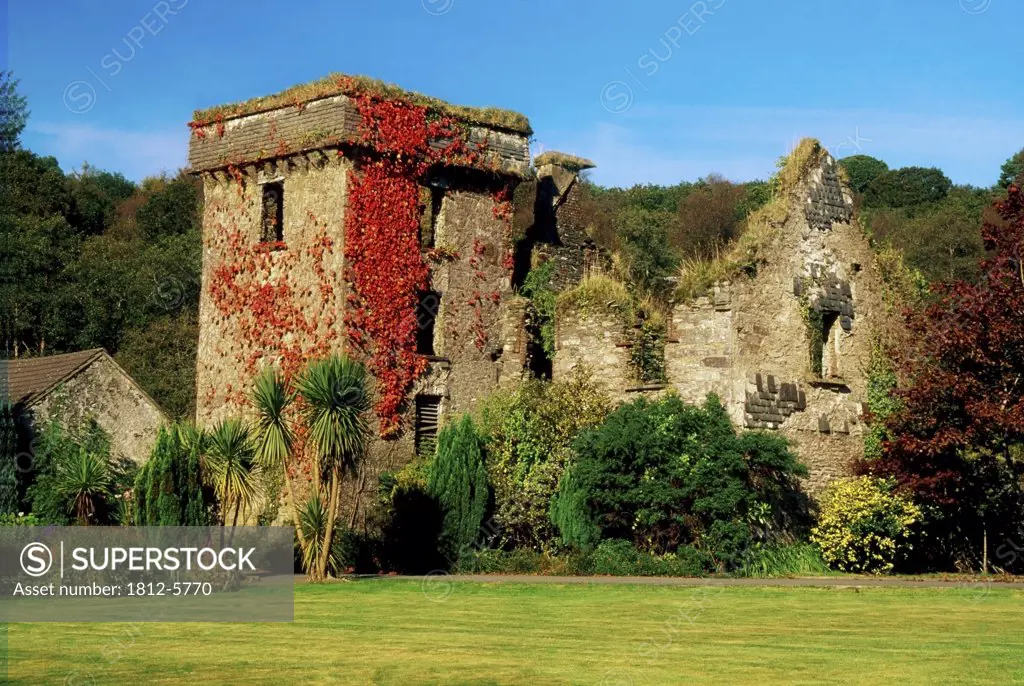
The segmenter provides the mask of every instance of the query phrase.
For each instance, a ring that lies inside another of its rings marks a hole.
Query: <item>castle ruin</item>
[[[396,469],[432,445],[441,418],[470,410],[497,387],[537,372],[528,324],[528,304],[516,288],[537,256],[554,262],[552,287],[563,292],[608,264],[580,217],[580,172],[594,163],[573,156],[549,152],[530,161],[528,120],[513,113],[457,107],[361,80],[333,76],[312,86],[196,114],[188,160],[204,184],[203,262],[197,380],[197,421],[205,425],[245,410],[248,382],[266,364],[294,371],[304,360],[334,352],[352,352],[360,336],[395,336],[409,353],[378,360],[378,396],[399,392],[394,421],[380,420],[381,434],[359,479],[361,491],[373,491],[379,472]],[[862,450],[862,409],[872,337],[883,311],[871,248],[852,218],[852,201],[829,154],[820,152],[789,196],[789,212],[766,248],[755,273],[720,281],[702,295],[675,303],[669,316],[664,355],[665,383],[644,385],[636,380],[630,366],[631,323],[602,310],[559,309],[555,330],[555,353],[546,372],[556,381],[585,364],[612,397],[622,399],[674,389],[687,401],[700,402],[709,391],[719,394],[738,426],[778,430],[791,438],[811,473],[812,490],[841,474]],[[358,315],[373,317],[402,297],[412,324],[399,309],[394,331],[368,325]],[[376,230],[393,242],[365,251]],[[402,280],[424,265],[424,281]]]

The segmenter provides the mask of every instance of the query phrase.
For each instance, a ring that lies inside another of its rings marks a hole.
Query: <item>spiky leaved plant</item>
[[[323,541],[314,567],[307,568],[312,580],[321,580],[326,577],[328,557],[325,551],[331,551],[335,522],[338,515],[340,483],[343,474],[354,472],[365,451],[370,435],[367,414],[371,406],[367,385],[365,368],[361,364],[341,355],[335,355],[328,358],[311,362],[297,380],[297,388],[305,402],[302,412],[310,443],[314,449],[314,493],[323,497],[321,485],[325,474],[329,475],[328,502]]]
[[[71,455],[58,465],[56,485],[57,492],[68,501],[69,510],[73,512],[80,525],[87,525],[97,520],[98,511],[103,504],[112,483],[112,476],[108,465],[104,457],[81,446],[76,453]]]
[[[299,521],[300,513],[296,504],[289,466],[295,444],[293,431],[286,412],[295,399],[296,394],[288,385],[283,375],[271,368],[266,368],[256,379],[250,398],[251,403],[258,413],[254,429],[256,445],[255,458],[261,469],[269,473],[283,472],[287,498],[292,512],[300,547],[305,555],[306,547],[304,531]]]
[[[207,472],[212,486],[221,504],[221,524],[225,526],[229,509],[234,508],[233,526],[237,523],[240,513],[251,508],[259,498],[258,466],[255,461],[255,446],[249,427],[239,418],[229,418],[218,423],[206,434],[204,442]]]

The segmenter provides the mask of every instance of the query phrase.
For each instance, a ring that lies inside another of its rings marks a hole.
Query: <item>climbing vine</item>
[[[632,343],[630,350],[630,364],[638,381],[643,384],[657,384],[666,382],[665,355],[665,326],[659,322],[644,320],[638,327],[633,330]]]
[[[417,352],[417,307],[420,295],[430,287],[431,262],[439,264],[460,259],[459,252],[442,247],[421,252],[421,186],[433,168],[440,166],[486,167],[486,142],[469,145],[469,127],[464,121],[426,104],[371,89],[360,81],[337,83],[350,98],[358,116],[357,132],[336,155],[350,158],[344,226],[344,272],[336,273],[331,237],[340,230],[317,223],[315,238],[301,250],[288,250],[284,243],[252,243],[226,207],[219,208],[220,222],[209,247],[223,259],[212,268],[210,291],[213,304],[224,320],[231,320],[232,340],[223,343],[235,353],[241,368],[251,378],[264,363],[277,364],[289,378],[310,359],[338,349],[341,335],[351,344],[349,352],[364,360],[376,379],[376,408],[382,436],[392,436],[400,429],[400,411],[413,382],[426,371],[429,362]],[[499,303],[502,295],[492,284],[488,269],[499,262],[510,273],[513,265],[511,187],[493,194],[494,216],[506,224],[504,254],[496,257],[490,245],[475,239],[469,259],[472,297],[462,303],[450,302],[449,309],[468,304],[473,313],[472,337],[477,348],[483,352],[488,342],[490,324],[484,319]],[[292,145],[278,138],[275,124],[269,138],[277,147],[259,154],[280,157],[310,145],[340,141],[322,141],[318,131]],[[224,135],[224,115],[219,112],[193,123],[194,133],[201,138]],[[243,160],[224,160],[227,175],[234,181],[242,204],[249,202]],[[246,390],[227,386],[225,400],[242,402]],[[344,329],[337,321],[344,311]]]
[[[360,116],[359,141],[370,153],[357,156],[355,168],[350,172],[348,205],[345,222],[346,280],[350,288],[345,320],[350,342],[365,355],[377,381],[377,410],[382,435],[391,435],[399,429],[399,410],[412,383],[427,369],[427,360],[416,353],[417,325],[416,308],[420,294],[430,286],[430,269],[419,249],[420,197],[419,181],[435,163],[474,162],[478,153],[467,149],[468,129],[451,117],[431,114],[426,107],[400,99],[382,99],[366,92],[352,95]],[[446,141],[442,148],[432,146],[431,141]],[[471,265],[480,256],[475,246]],[[478,309],[484,294],[475,294]]]
[[[310,213],[307,220],[315,227],[314,237],[303,251],[284,250],[285,243],[252,243],[238,227],[237,217],[227,211],[211,236],[209,247],[224,258],[212,270],[209,290],[212,303],[222,317],[233,321],[231,345],[237,362],[248,378],[255,375],[263,363],[275,363],[289,379],[309,360],[329,353],[337,339],[337,304],[333,284],[339,278],[333,263],[334,244],[327,232],[327,225]],[[229,385],[224,388],[227,402],[245,403],[245,389]],[[315,279],[312,287],[302,288],[300,264],[310,264]]]

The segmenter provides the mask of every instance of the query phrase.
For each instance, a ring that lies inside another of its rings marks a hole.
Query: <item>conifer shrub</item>
[[[441,543],[443,552],[454,561],[471,548],[476,541],[485,515],[489,497],[487,474],[482,451],[482,441],[470,416],[464,414],[460,420],[443,428],[439,435],[435,456],[428,469],[427,491],[439,501],[444,513]]]
[[[18,441],[18,435],[15,414],[12,405],[8,402],[0,402],[0,515],[16,513],[18,509],[17,449]]]
[[[149,460],[138,473],[134,487],[135,523],[140,526],[207,526],[210,522],[210,500],[204,492],[199,455],[201,447],[187,427],[171,426],[161,428]]]

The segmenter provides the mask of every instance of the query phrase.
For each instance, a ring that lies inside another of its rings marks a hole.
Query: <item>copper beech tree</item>
[[[989,538],[997,549],[1012,533],[1021,519],[1021,447],[1024,443],[1024,196],[1018,186],[1010,185],[1006,199],[996,203],[1001,225],[986,222],[982,229],[987,255],[980,263],[982,275],[977,284],[960,281],[939,287],[931,304],[906,314],[911,341],[894,356],[903,382],[896,392],[901,408],[886,421],[891,438],[884,446],[882,457],[865,465],[870,472],[892,477],[930,513],[925,533],[930,565],[986,558]]]

